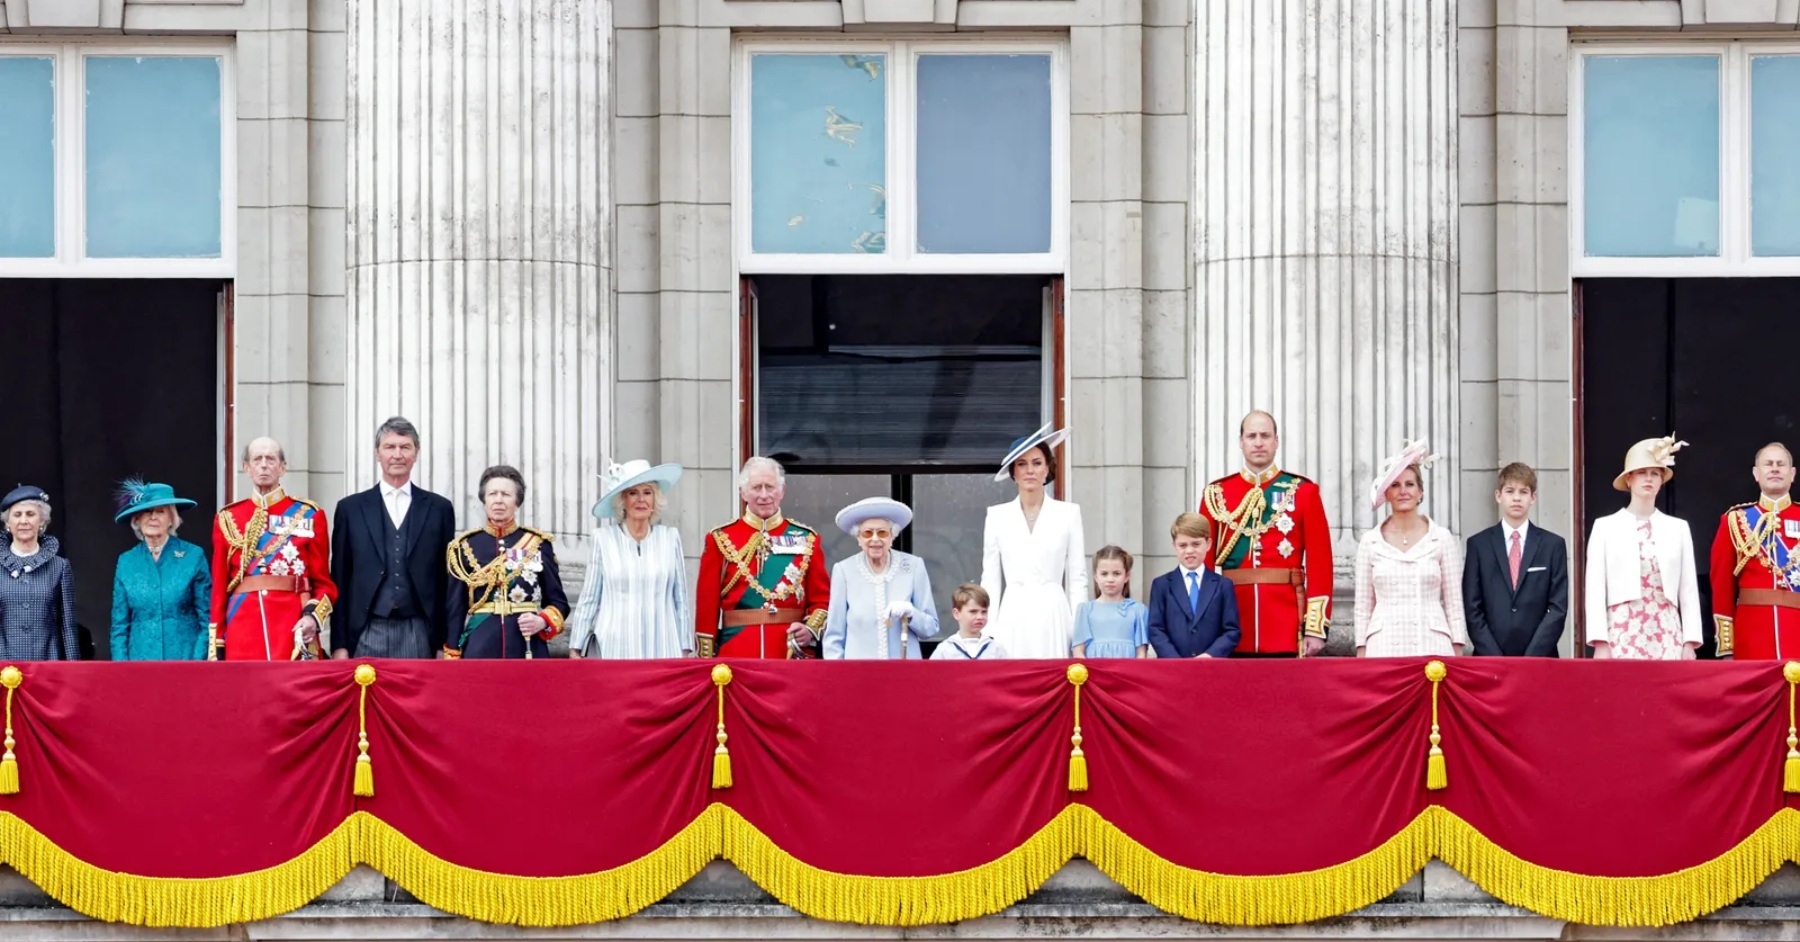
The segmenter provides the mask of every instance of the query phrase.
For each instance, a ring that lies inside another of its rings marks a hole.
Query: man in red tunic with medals
[[[1762,494],[1756,502],[1733,507],[1723,516],[1713,544],[1710,563],[1717,655],[1747,659],[1789,659],[1800,657],[1800,512],[1789,494],[1796,474],[1793,453],[1782,443],[1769,443],[1757,452],[1753,472]]]
[[[762,456],[747,460],[738,481],[746,510],[739,519],[711,531],[706,537],[698,575],[695,649],[697,656],[763,658],[816,657],[829,603],[830,578],[819,535],[807,527],[782,517],[780,507],[785,494],[785,473],[778,463]]]
[[[317,505],[287,495],[280,485],[287,466],[282,445],[270,438],[257,438],[246,447],[244,470],[255,488],[252,496],[221,509],[215,519],[213,533],[211,614],[209,627],[209,659],[278,661],[320,658],[330,645],[320,637],[328,621],[337,593],[328,568],[329,539],[325,516]]]
[[[1267,412],[1253,411],[1240,422],[1240,444],[1245,460],[1243,471],[1209,483],[1203,492],[1199,513],[1209,520],[1214,532],[1210,564],[1234,584],[1242,629],[1234,657],[1280,657],[1313,656],[1323,648],[1327,637],[1333,582],[1331,534],[1317,484],[1274,466],[1279,443],[1275,419]]]

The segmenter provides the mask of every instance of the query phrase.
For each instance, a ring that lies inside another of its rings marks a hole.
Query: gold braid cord
[[[797,601],[804,600],[804,587],[791,576],[785,574],[774,590],[766,590],[757,583],[749,565],[763,544],[764,533],[755,533],[741,550],[733,546],[722,529],[712,531],[713,540],[733,571],[721,592],[723,596],[741,581],[756,587],[768,602],[778,602],[793,597]],[[787,565],[795,574],[802,577],[810,563],[817,540],[817,534],[809,529],[805,552]]]
[[[237,525],[228,508],[219,512],[218,519],[222,534],[228,546],[238,552],[239,558],[237,567],[227,586],[227,594],[231,594],[249,573],[249,569],[255,560],[262,556],[256,550],[256,545],[266,531],[268,518],[267,507],[256,503],[253,513],[242,532],[238,531]]]
[[[1750,505],[1741,505],[1728,512],[1727,524],[1737,555],[1737,561],[1732,575],[1739,575],[1752,560],[1761,559],[1773,570],[1772,560],[1767,559],[1766,543],[1775,533],[1779,518],[1777,514],[1764,513],[1753,529],[1749,523],[1746,510]]]
[[[1226,509],[1222,488],[1215,483],[1207,486],[1202,499],[1208,512],[1229,535],[1220,535],[1215,544],[1215,563],[1227,557],[1240,539],[1246,537],[1253,541],[1260,538],[1266,527],[1261,518],[1268,505],[1263,487],[1254,485],[1236,509]]]
[[[507,555],[506,548],[502,545],[493,559],[484,565],[477,561],[466,534],[451,544],[447,552],[447,563],[451,576],[470,587],[470,610],[475,609],[492,601],[496,594],[505,591],[510,581],[505,570]],[[535,534],[528,532],[526,538],[513,548],[523,551],[523,559],[528,560],[537,553],[542,540]],[[473,592],[484,589],[486,593],[477,598]]]

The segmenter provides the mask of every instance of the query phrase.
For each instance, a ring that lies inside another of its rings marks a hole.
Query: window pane
[[[1588,56],[1584,63],[1584,206],[1585,255],[1621,257],[1712,256],[1719,254],[1719,60],[1717,56]]]
[[[751,57],[751,185],[752,249],[759,253],[841,254],[884,252],[886,233],[886,56],[878,55],[764,54]]]
[[[918,59],[917,175],[919,224],[918,251],[936,253],[1045,253],[1050,251],[1052,198],[1051,191],[1051,61],[1048,55],[924,55]]]
[[[55,62],[51,57],[0,57],[0,142],[0,180],[8,181],[0,191],[0,257],[23,257],[38,258],[54,256],[54,94]]]
[[[86,58],[86,249],[88,257],[219,257],[221,253],[221,61],[214,57],[153,57],[91,56]]]
[[[941,621],[940,637],[952,635],[957,630],[952,613],[952,594],[960,582],[980,582],[986,507],[1011,500],[1018,493],[1012,482],[994,482],[990,474],[918,475],[912,478],[915,518],[910,531],[912,552],[924,559]]]
[[[759,295],[759,440],[763,452],[795,466],[877,467],[884,470],[895,465],[986,465],[998,463],[1010,442],[1042,424],[1043,278],[1016,276],[765,276],[756,278]]]
[[[1767,256],[1800,256],[1800,171],[1796,167],[1795,154],[1800,152],[1800,56],[1757,56],[1752,58],[1751,108],[1752,162],[1751,206],[1752,220],[1752,254]]]

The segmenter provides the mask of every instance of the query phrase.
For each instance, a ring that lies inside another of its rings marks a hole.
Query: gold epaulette
[[[292,497],[292,495],[287,495],[297,503],[311,508],[318,513],[323,514],[323,508],[319,505],[307,499]]]
[[[790,517],[786,519],[786,523],[790,526],[798,527],[806,531],[810,534],[816,536],[819,531],[815,528],[809,525],[805,524]]]
[[[515,528],[519,531],[525,532],[534,535],[544,542],[550,542],[554,539],[551,533],[531,527],[521,525]]]

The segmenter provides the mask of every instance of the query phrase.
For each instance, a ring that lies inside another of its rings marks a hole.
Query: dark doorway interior
[[[1676,457],[1676,476],[1663,491],[1662,510],[1687,521],[1693,530],[1703,607],[1710,613],[1708,554],[1723,511],[1756,496],[1751,470],[1755,449],[1772,440],[1800,447],[1800,387],[1790,351],[1800,339],[1800,278],[1747,278],[1743,279],[1600,279],[1581,282],[1584,534],[1596,518],[1620,509],[1625,497],[1611,488],[1627,449],[1636,440],[1672,433],[1691,444]],[[1705,655],[1712,653],[1711,617],[1707,618]]]
[[[209,521],[217,500],[219,371],[218,342],[219,281],[51,280],[0,280],[0,329],[5,339],[8,405],[0,411],[0,485],[7,491],[20,482],[41,486],[52,495],[52,533],[74,567],[84,657],[108,657],[112,576],[117,555],[135,542],[127,525],[112,523],[116,483],[133,474],[165,482],[200,505],[184,513],[183,538],[208,547]]]

